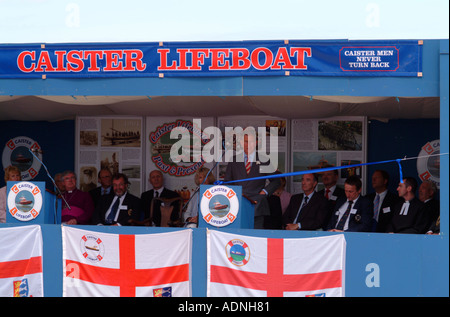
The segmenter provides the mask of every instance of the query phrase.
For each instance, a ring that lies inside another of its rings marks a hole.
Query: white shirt
[[[155,198],[156,192],[158,192],[158,196],[157,196],[158,198],[161,197],[161,194],[164,189],[164,186],[162,187],[157,190],[154,189],[153,197]]]
[[[402,215],[406,216],[408,213],[409,208],[410,204],[410,201],[405,201],[402,206],[400,213],[400,215]]]
[[[112,205],[113,207],[117,199],[120,199],[120,201],[118,209],[114,219],[114,223],[115,221],[116,223],[120,212],[120,210],[125,209],[126,211],[127,207],[127,206],[122,205],[123,203],[123,201],[127,193],[126,191],[121,197],[119,197],[115,196],[112,202],[105,215],[105,219],[107,219],[109,214],[111,213]],[[119,223],[118,225],[120,225]]]

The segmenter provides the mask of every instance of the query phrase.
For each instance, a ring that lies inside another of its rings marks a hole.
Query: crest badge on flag
[[[249,297],[291,297],[295,296],[308,297],[339,297],[344,295],[345,249],[346,245],[344,235],[334,235],[314,238],[286,239],[263,238],[239,235],[212,230],[208,230],[207,237],[208,254],[207,259],[208,277],[207,296],[234,297],[238,296]]]
[[[88,231],[66,226],[63,226],[63,260],[65,267],[63,279],[63,296],[71,297],[75,296],[114,297],[167,296],[182,297],[191,296],[190,271],[192,236],[192,229],[154,234],[140,234],[136,235],[116,234]]]
[[[43,288],[43,271],[42,258],[43,246],[41,228],[38,224],[25,226],[4,228],[0,228],[0,297],[41,297],[44,295]]]

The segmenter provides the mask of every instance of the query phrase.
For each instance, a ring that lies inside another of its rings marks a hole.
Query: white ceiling
[[[78,115],[87,116],[124,115],[151,116],[183,116],[202,117],[211,116],[215,117],[233,115],[266,115],[290,119],[295,118],[323,118],[339,116],[364,116],[381,120],[396,119],[439,118],[440,105],[438,97],[418,98],[331,96],[236,96],[228,97],[206,96],[64,96],[0,96],[0,120],[41,121],[53,121],[73,119]]]

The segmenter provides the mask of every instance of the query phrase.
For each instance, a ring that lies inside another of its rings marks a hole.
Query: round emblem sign
[[[430,180],[434,182],[439,190],[440,180],[440,156],[435,154],[440,154],[440,140],[435,140],[427,143],[423,146],[418,156],[417,163],[417,169],[419,177],[422,181],[426,180]]]
[[[204,220],[209,224],[216,227],[222,227],[231,224],[236,218],[239,211],[239,201],[235,192],[230,188],[226,186],[215,186],[206,190],[203,194],[200,204],[200,209]]]
[[[225,246],[226,255],[229,261],[233,264],[237,266],[242,266],[248,263],[248,262],[250,258],[250,251],[248,245],[243,241],[239,239],[233,239],[227,243],[226,248]]]
[[[80,243],[80,247],[83,257],[88,260],[94,262],[99,262],[103,259],[104,253],[104,246],[103,241],[99,238],[95,236],[90,234],[86,234],[81,238]]]
[[[41,163],[39,162],[40,159],[42,161],[42,154],[40,151],[41,149],[38,143],[33,140],[29,138],[24,136],[20,136],[12,139],[7,142],[2,155],[2,163],[4,168],[11,165],[17,167],[21,172],[22,180],[31,180],[37,176],[41,167]],[[30,151],[36,151],[36,155],[39,159],[37,160]]]
[[[7,203],[8,201],[8,210],[13,217],[20,221],[29,221],[35,219],[40,213],[42,207],[43,201],[42,195],[41,191],[38,186],[30,182],[20,182],[12,186],[8,194]]]

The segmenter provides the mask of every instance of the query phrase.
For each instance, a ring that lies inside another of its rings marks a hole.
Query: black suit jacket
[[[324,222],[324,226],[323,224],[324,229],[326,229],[332,215],[332,213],[336,204],[337,200],[342,197],[345,197],[345,191],[343,188],[339,187],[336,186],[335,190],[333,191],[332,196],[336,197],[336,199],[329,199],[329,202],[330,206],[328,214]],[[325,196],[325,188],[317,192],[321,195],[324,196]]]
[[[388,191],[380,207],[379,211],[378,222],[374,220],[373,231],[376,232],[386,232],[386,228],[392,219],[394,207],[401,199],[397,194]],[[367,195],[366,196],[369,200],[373,202],[377,193],[374,192]]]
[[[336,187],[332,194],[334,196],[338,198],[336,200],[340,198],[341,197],[345,196],[345,192],[343,188],[339,187],[336,186]],[[325,196],[325,188],[324,188],[317,192],[323,196]]]
[[[322,229],[324,225],[325,220],[329,213],[330,205],[329,201],[322,195],[317,192],[314,192],[308,203],[302,209],[300,213],[296,223],[300,223],[300,230],[313,230]],[[289,204],[283,216],[283,225],[289,224],[294,222],[301,204],[304,198],[304,193],[298,194],[292,196]]]
[[[89,191],[89,195],[90,194],[92,199],[94,203],[95,208],[96,207],[101,197],[102,197],[101,192],[101,186],[98,187],[93,189]],[[109,194],[106,195],[111,195],[113,198],[114,196],[114,192],[112,188],[112,186],[109,193]]]
[[[373,203],[367,198],[360,195],[355,203],[352,207],[352,209],[357,211],[354,213],[350,213],[348,227],[347,232],[370,232],[373,221]],[[342,205],[347,201],[347,197],[340,197],[337,201],[332,214],[328,227],[328,229],[333,229],[336,227],[339,216],[339,210]]]
[[[137,197],[127,192],[125,197],[119,210],[119,215],[117,219],[117,223],[124,226],[129,225],[129,219],[139,220],[139,216],[142,211],[142,205],[141,200]],[[115,195],[105,195],[101,196],[95,209],[92,219],[92,224],[96,225],[99,224],[105,224],[105,217],[106,213],[110,207],[114,199]]]
[[[143,206],[144,212],[144,218],[147,219],[150,217],[150,211],[151,205],[154,195],[154,189],[142,193],[141,198]],[[160,226],[161,218],[160,203],[155,203],[153,213],[153,217],[152,221],[156,226]],[[168,189],[164,187],[164,188],[159,197],[168,199],[180,197],[176,192]],[[171,216],[171,221],[175,221],[179,219],[179,212],[178,214],[179,206],[179,202],[175,202],[173,210]]]
[[[440,201],[433,198],[428,201],[424,203],[424,212],[422,217],[426,218],[422,221],[427,222],[427,224],[426,229],[430,228],[436,221],[440,215]]]
[[[427,227],[428,221],[428,217],[424,214],[425,210],[424,205],[419,199],[414,198],[410,201],[410,205],[408,209],[407,215],[400,215],[400,214],[404,201],[403,199],[397,203],[394,207],[393,215],[390,223],[387,225],[386,232],[403,233],[423,233],[429,228]]]

